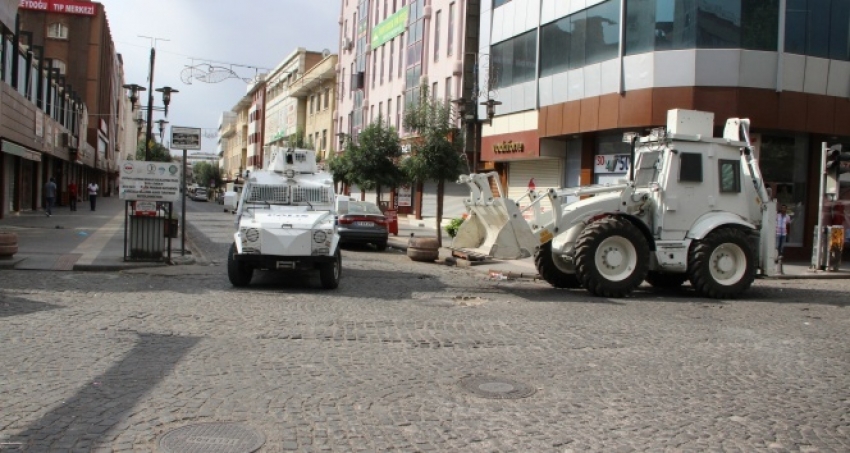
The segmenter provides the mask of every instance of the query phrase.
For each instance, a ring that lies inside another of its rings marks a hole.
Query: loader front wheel
[[[556,288],[576,288],[580,287],[580,283],[575,274],[564,273],[558,268],[554,262],[554,258],[552,254],[552,246],[551,242],[547,242],[540,247],[535,255],[534,260],[538,272],[542,278]]]
[[[688,273],[667,273],[650,271],[646,278],[647,283],[656,288],[677,288],[683,285],[688,279]]]
[[[576,275],[583,286],[594,295],[604,297],[623,297],[629,294],[645,280],[648,270],[649,246],[645,237],[639,229],[627,220],[616,217],[606,217],[593,222],[581,232],[576,243]]]
[[[695,243],[689,252],[689,267],[688,272],[691,283],[697,291],[704,296],[718,299],[738,297],[751,286],[755,278],[755,255],[745,233],[738,229],[721,229],[712,232],[702,240]]]
[[[237,251],[235,243],[231,245],[228,255],[227,268],[228,277],[232,285],[236,287],[244,287],[249,285],[253,275],[253,270],[251,266],[243,262],[237,261],[235,258]]]

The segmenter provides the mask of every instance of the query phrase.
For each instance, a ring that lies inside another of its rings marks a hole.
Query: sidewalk
[[[0,260],[0,269],[39,270],[112,271],[144,267],[163,267],[168,265],[165,261],[155,262],[124,261],[124,202],[116,196],[101,197],[97,201],[97,210],[91,212],[89,202],[78,203],[78,211],[70,211],[69,206],[55,207],[52,216],[47,217],[42,210],[11,214],[0,220],[0,230],[15,232],[18,237],[18,252],[10,259]],[[180,239],[172,239],[172,258],[174,263],[190,263],[190,255],[180,257]]]
[[[473,263],[457,260],[458,265],[468,266],[474,270],[486,273],[494,272],[510,278],[539,278],[533,258],[527,258],[518,260],[489,260]],[[770,278],[781,279],[850,279],[850,262],[844,261],[838,271],[811,271],[809,262],[796,262],[782,263],[782,274]],[[389,246],[406,251],[408,241],[412,232],[415,236],[430,237],[436,237],[436,222],[434,218],[425,218],[418,220],[411,217],[399,217],[399,236],[390,235]],[[440,250],[438,261],[443,262],[452,257],[451,249],[447,248],[451,245],[451,239],[443,229],[442,234],[442,242],[443,246]]]

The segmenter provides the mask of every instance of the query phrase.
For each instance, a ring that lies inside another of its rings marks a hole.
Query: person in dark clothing
[[[88,185],[88,192],[90,203],[91,211],[96,211],[96,202],[97,194],[99,187],[97,183],[93,182]]]
[[[51,177],[44,187],[44,191],[46,202],[45,211],[46,209],[46,216],[50,217],[52,214],[52,209],[55,199],[57,192],[57,187],[54,178]]]
[[[77,185],[72,180],[68,185],[69,198],[70,210],[75,212],[77,209],[77,202],[78,192]]]

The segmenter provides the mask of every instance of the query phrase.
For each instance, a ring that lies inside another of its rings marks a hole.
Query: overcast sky
[[[148,80],[151,41],[138,35],[149,36],[164,39],[156,42],[154,89],[167,85],[180,91],[172,96],[168,117],[169,125],[203,128],[205,133],[216,129],[222,112],[230,110],[246,94],[247,84],[236,77],[210,84],[195,80],[186,85],[181,75],[187,66],[213,61],[215,65],[230,68],[243,78],[251,78],[274,67],[299,46],[316,52],[328,48],[333,54],[338,52],[340,0],[97,0],[104,5],[117,52],[123,56],[126,83],[135,83],[148,88]],[[203,151],[215,152],[216,138],[203,137]],[[154,106],[162,106],[161,94],[155,92]],[[154,122],[163,117],[163,113],[154,111]],[[143,97],[143,105],[147,105],[147,97]],[[152,132],[159,133],[155,124]]]

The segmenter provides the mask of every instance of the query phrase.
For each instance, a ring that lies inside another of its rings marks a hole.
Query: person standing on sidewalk
[[[783,253],[788,234],[790,233],[790,227],[791,219],[787,212],[787,205],[782,204],[777,214],[776,233],[776,240],[778,255],[781,259]]]
[[[46,202],[46,216],[50,217],[52,214],[52,209],[55,199],[57,191],[57,187],[55,181],[53,177],[51,177],[44,187],[44,191]]]
[[[92,211],[96,211],[96,202],[97,194],[99,187],[97,183],[91,182],[88,186],[88,192],[91,210]]]
[[[72,180],[68,185],[69,198],[70,210],[75,212],[77,209],[77,200],[78,192],[77,185]]]

